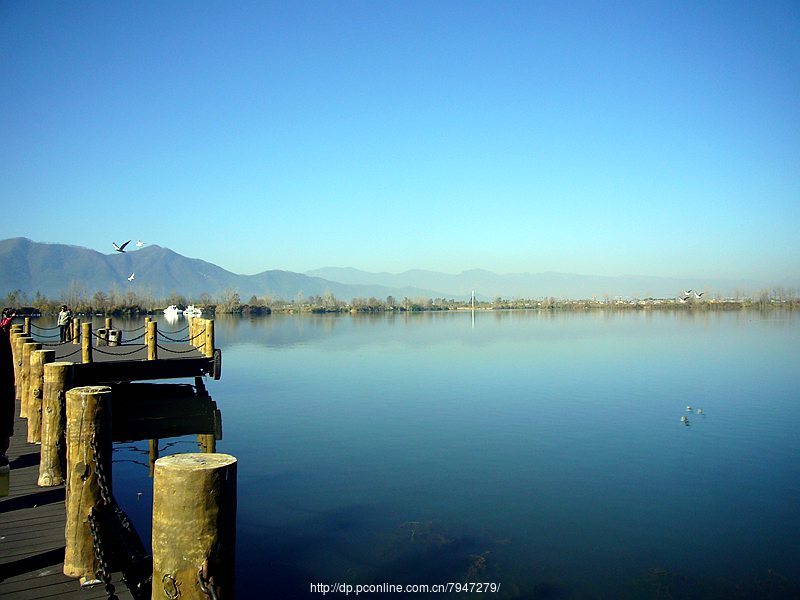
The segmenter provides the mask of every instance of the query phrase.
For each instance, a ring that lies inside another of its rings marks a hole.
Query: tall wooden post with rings
[[[156,460],[153,487],[153,519],[152,540],[153,560],[152,599],[177,598],[179,594],[182,600],[206,600],[210,597],[235,598],[234,582],[236,514],[237,459],[231,455],[192,453],[172,455]]]
[[[111,388],[103,386],[89,386],[70,389],[66,394],[67,424],[66,430],[67,444],[66,526],[65,530],[66,542],[64,562],[64,575],[81,578],[83,583],[94,580],[100,566],[95,555],[90,524],[90,518],[94,510],[99,509],[103,502],[102,494],[111,491],[111,457],[112,453]]]

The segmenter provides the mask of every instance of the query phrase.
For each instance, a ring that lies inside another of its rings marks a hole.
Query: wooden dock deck
[[[106,599],[107,595],[103,585],[82,589],[78,581],[63,574],[66,511],[64,502],[65,490],[63,485],[45,488],[36,486],[39,473],[39,445],[25,442],[26,420],[16,417],[15,430],[8,453],[11,467],[9,496],[0,498],[0,598],[7,600],[34,600],[52,598],[71,600]],[[134,598],[118,574],[114,572],[112,580],[120,600]],[[18,401],[15,414],[20,414]]]

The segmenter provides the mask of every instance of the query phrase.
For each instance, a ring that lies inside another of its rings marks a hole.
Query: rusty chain
[[[109,536],[116,546],[112,546],[113,554],[119,564],[123,579],[134,598],[150,598],[150,582],[152,575],[151,558],[146,553],[143,545],[132,523],[113,496],[106,474],[96,435],[92,435],[91,442],[95,472],[101,499],[101,513],[104,517],[105,528],[98,528],[97,524],[102,520],[96,517],[95,529],[92,533],[96,557],[108,578],[108,563],[100,563],[100,558],[103,554],[103,547]],[[106,590],[109,594],[109,600],[114,600],[114,589],[109,580],[103,579],[106,584]],[[108,532],[103,540],[103,531]],[[102,578],[102,569],[98,574]],[[97,554],[99,547],[101,554]]]

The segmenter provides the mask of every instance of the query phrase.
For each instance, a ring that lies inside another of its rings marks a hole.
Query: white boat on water
[[[176,316],[180,314],[180,311],[176,305],[170,305],[163,311],[166,316]]]
[[[184,316],[189,316],[198,317],[202,315],[202,309],[198,308],[193,305],[189,305],[183,312]]]

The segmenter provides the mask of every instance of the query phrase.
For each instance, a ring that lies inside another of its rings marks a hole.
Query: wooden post
[[[93,363],[92,354],[92,322],[82,323],[82,363]]]
[[[196,439],[197,437],[198,447],[202,453],[216,453],[216,439],[214,433],[210,434],[197,434]]]
[[[81,318],[74,318],[72,321],[72,342],[77,345],[81,343]],[[91,345],[91,339],[90,342]]]
[[[42,415],[42,443],[40,455],[40,461],[38,485],[43,487],[63,485],[64,481],[64,469],[66,457],[65,430],[65,396],[70,384],[72,369],[72,363],[66,362],[54,362],[44,365],[44,397]]]
[[[32,338],[26,338],[30,341],[25,342],[22,347],[22,362],[20,370],[20,385],[21,389],[19,392],[21,405],[20,412],[21,417],[28,417],[30,390],[30,363],[32,351],[41,349],[41,344],[32,341]]]
[[[211,595],[202,591],[198,576],[221,598],[235,598],[234,580],[236,515],[236,495],[237,461],[235,457],[225,454],[190,453],[162,457],[156,461],[153,488],[153,515],[152,538],[153,562],[152,599],[176,598],[180,595],[181,600],[207,600]]]
[[[101,496],[97,473],[98,464],[104,471],[110,492],[111,485],[112,444],[111,417],[111,388],[99,386],[76,387],[68,391],[66,403],[67,423],[66,435],[67,441],[66,544],[64,560],[64,575],[94,580],[98,565],[95,556],[88,520],[91,509],[101,506]],[[99,456],[95,456],[92,445],[94,439],[99,451]]]
[[[149,476],[151,479],[154,475],[155,463],[159,457],[159,445],[158,447],[159,439],[148,439],[149,449]]]
[[[112,317],[105,317],[105,328],[108,330],[112,329]]]
[[[17,356],[16,343],[16,338],[22,334],[22,324],[13,324],[10,329],[9,333],[9,337],[10,345],[12,353],[12,361],[14,370],[15,386],[18,379],[18,374],[17,376],[18,369],[16,357]]]
[[[31,337],[22,334],[16,336],[13,351],[15,371],[15,375],[16,399],[22,399],[22,393],[22,352],[24,344],[28,342],[34,342]],[[21,403],[21,411],[20,416],[26,416],[21,413],[26,409]]]
[[[31,336],[31,318],[26,316],[24,319],[23,332],[24,330],[25,335]]]
[[[210,319],[204,319],[205,326],[204,347],[203,352],[206,357],[209,358],[213,357],[214,351],[214,321]]]
[[[29,388],[29,393],[27,410],[28,414],[28,432],[27,441],[30,443],[41,443],[42,414],[43,406],[44,368],[45,364],[54,362],[55,358],[55,351],[38,349],[31,352],[30,361]]]
[[[147,323],[145,339],[147,347],[147,360],[154,360],[158,358],[157,339],[157,322],[151,321]]]

